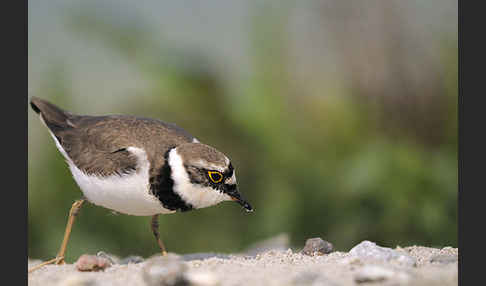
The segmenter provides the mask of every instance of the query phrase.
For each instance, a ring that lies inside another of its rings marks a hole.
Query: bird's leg
[[[158,215],[154,215],[152,218],[151,223],[151,228],[154,235],[157,241],[159,247],[161,251],[162,255],[167,255],[167,253],[164,245],[160,238],[159,232],[158,230],[159,226],[158,219]]]
[[[60,259],[55,263],[58,264],[64,264],[64,256],[66,249],[70,236],[71,230],[74,222],[82,206],[85,201],[85,199],[81,199],[74,202],[69,213],[69,216],[67,225],[65,231],[64,238],[59,251],[56,257]]]
[[[64,238],[58,253],[55,258],[44,262],[29,269],[28,271],[29,273],[45,265],[54,263],[59,265],[60,264],[64,264],[64,256],[69,239],[72,227],[76,217],[78,214],[82,206],[86,199],[81,199],[74,202],[70,210],[68,220],[65,231]]]

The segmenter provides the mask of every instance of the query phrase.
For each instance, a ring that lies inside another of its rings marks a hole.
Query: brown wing
[[[130,116],[115,115],[95,117],[80,116],[71,120],[76,127],[58,132],[63,146],[70,157],[79,168],[88,173],[99,173],[103,170],[103,175],[131,171],[136,164],[136,158],[125,148],[132,147],[137,147],[145,150],[151,164],[151,174],[162,167],[165,162],[164,155],[169,148],[194,140],[192,136],[176,126],[152,119],[141,118]]]
[[[69,113],[41,99],[33,98],[31,104],[34,110],[41,115],[47,126],[57,139],[70,158],[77,167],[88,174],[96,174],[105,176],[130,172],[136,169],[136,157],[125,149],[129,147],[137,147],[145,150],[151,164],[150,173],[155,174],[165,163],[164,154],[170,148],[191,141],[195,138],[175,125],[166,123],[159,120],[122,115],[98,116],[80,116]]]

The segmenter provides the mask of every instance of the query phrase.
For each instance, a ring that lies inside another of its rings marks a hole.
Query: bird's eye
[[[223,180],[223,176],[220,172],[216,171],[208,171],[208,175],[210,179],[213,183],[219,183]]]

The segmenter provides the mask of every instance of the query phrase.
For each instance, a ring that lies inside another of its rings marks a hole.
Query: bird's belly
[[[70,163],[70,168],[74,178],[86,198],[92,203],[115,211],[121,213],[138,216],[148,216],[158,214],[174,213],[175,211],[169,210],[163,207],[160,201],[155,196],[151,194],[148,176],[148,172],[135,172],[125,175],[115,175],[104,177],[86,174]]]

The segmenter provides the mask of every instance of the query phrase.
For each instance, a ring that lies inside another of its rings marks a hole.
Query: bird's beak
[[[235,201],[245,208],[246,211],[249,212],[253,212],[253,209],[249,203],[240,196],[239,197],[235,196],[231,196],[231,198],[234,202]]]
[[[226,193],[230,196],[232,200],[238,203],[248,212],[253,212],[253,208],[252,207],[241,195],[238,191],[236,185],[229,185]]]

